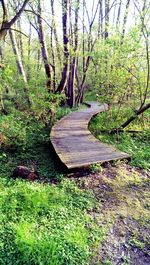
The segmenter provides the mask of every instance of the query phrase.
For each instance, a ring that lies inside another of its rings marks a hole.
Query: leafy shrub
[[[32,107],[31,107],[35,118],[36,120],[41,122],[46,125],[50,125],[50,122],[54,119],[57,112],[57,108],[59,107],[60,103],[64,98],[64,96],[63,95],[53,94],[54,93],[49,94],[45,92],[46,93],[41,93],[41,86],[36,92],[36,94],[34,90],[34,94],[31,95],[32,101]]]
[[[26,144],[27,138],[26,131],[26,127],[24,122],[19,118],[17,118],[12,115],[8,115],[6,116],[2,116],[0,120],[0,146],[1,146],[5,148],[6,147],[9,149],[15,149],[20,147],[24,148]]]

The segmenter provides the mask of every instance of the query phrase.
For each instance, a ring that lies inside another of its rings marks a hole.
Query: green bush
[[[6,116],[2,116],[0,119],[0,146],[6,148],[10,149],[23,148],[26,146],[27,138],[26,130],[26,126],[24,122],[18,117],[16,117],[12,115],[8,115]]]

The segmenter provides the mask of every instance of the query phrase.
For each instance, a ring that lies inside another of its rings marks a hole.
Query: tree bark
[[[83,0],[83,15],[82,30],[82,39],[83,37],[82,42],[82,51],[83,55],[82,70],[84,74],[85,66],[85,0]]]
[[[67,24],[68,22],[68,4],[69,4],[68,0],[62,0],[62,17],[63,35],[63,43],[64,55],[64,59],[63,68],[61,76],[61,80],[59,84],[55,93],[61,93],[65,90],[67,83],[69,63],[69,58],[68,41],[69,43],[68,36]]]
[[[23,80],[25,85],[24,84],[24,88],[25,96],[30,107],[31,105],[32,104],[30,100],[29,95],[27,80],[26,74],[24,69],[21,57],[18,49],[16,40],[14,32],[11,30],[9,30],[9,33],[11,41],[14,54],[16,59],[16,63],[17,65],[18,71]]]
[[[32,27],[29,19],[28,17],[29,23],[29,28],[28,43],[28,52],[27,56],[28,60],[27,73],[27,80],[30,80],[31,73],[30,72],[30,67],[31,69],[30,64],[31,49],[31,41],[32,31]]]
[[[23,42],[22,35],[21,31],[22,33],[21,27],[21,23],[20,19],[18,19],[17,24],[18,27],[20,32],[19,31],[18,41],[18,45],[20,52],[20,56],[21,54],[22,61],[24,61],[24,55]]]
[[[19,76],[22,76],[24,83],[27,84],[27,79],[25,71],[23,65],[22,61],[18,48],[15,36],[15,33],[11,30],[9,30],[9,33],[12,45],[13,50],[16,60],[16,62],[19,74],[21,75]]]
[[[71,107],[75,106],[75,90],[74,86],[75,80],[76,67],[77,63],[77,55],[76,55],[78,47],[78,27],[79,11],[79,0],[76,0],[75,5],[75,15],[74,32],[74,43],[73,54],[73,58],[71,60],[70,68],[69,79],[68,96],[69,96],[68,101],[69,106]]]
[[[117,18],[116,22],[116,26],[118,26],[120,22],[120,18],[121,10],[122,0],[120,0],[118,10]]]
[[[109,0],[105,0],[105,35],[104,36],[106,40],[108,37],[108,33],[109,35],[108,31],[109,23]]]
[[[126,4],[124,17],[123,20],[122,34],[122,41],[124,38],[125,32],[127,21],[129,9],[130,1],[131,0],[127,0]]]
[[[55,92],[56,88],[56,68],[55,59],[55,55],[53,41],[53,27],[51,27],[50,37],[50,41],[51,53],[52,59],[53,71],[52,82],[53,92]]]
[[[84,84],[86,79],[87,73],[91,59],[91,56],[88,56],[86,60],[86,64],[84,72],[82,79],[82,81],[79,89],[78,94],[76,98],[76,105],[79,105],[77,104],[82,103],[83,99],[84,88]]]
[[[100,36],[103,37],[103,1],[101,0],[99,0],[99,14],[98,29],[98,38],[100,38]]]
[[[54,16],[55,18],[54,5],[54,0],[51,0],[51,5],[52,19],[52,28],[54,35],[54,37],[56,45],[57,54],[60,65],[61,63],[61,52],[60,51],[58,38],[55,19]]]
[[[1,46],[0,47],[0,59],[2,63],[3,61],[3,50]]]
[[[42,57],[44,65],[45,73],[47,80],[46,85],[49,93],[51,90],[51,81],[52,69],[48,61],[48,55],[46,43],[44,36],[43,25],[41,15],[42,15],[41,0],[38,0],[38,13],[37,17],[38,27],[38,33],[39,41],[41,45],[41,49]]]

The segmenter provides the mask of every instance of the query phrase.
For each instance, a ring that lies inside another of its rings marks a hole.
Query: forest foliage
[[[20,2],[14,1],[8,3],[4,1],[1,2],[0,57],[0,103],[1,119],[0,138],[1,146],[10,148],[12,144],[17,148],[22,145],[22,149],[26,147],[30,141],[29,132],[36,122],[38,122],[37,130],[39,130],[38,126],[51,126],[55,120],[61,106],[75,107],[86,100],[96,100],[107,103],[117,111],[111,111],[110,119],[117,121],[111,128],[114,132],[125,128],[139,116],[148,125],[148,121],[144,113],[150,107],[149,98],[150,58],[149,60],[149,1],[145,0],[141,2],[126,0],[118,2],[114,1],[94,1],[90,3],[84,1],[69,1],[65,0],[60,3],[52,0],[49,4],[45,1],[38,0],[36,1],[24,1]],[[125,110],[126,114],[122,115]],[[132,13],[134,15],[131,20]]]

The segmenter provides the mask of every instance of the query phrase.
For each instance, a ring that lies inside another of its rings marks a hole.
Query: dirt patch
[[[125,218],[122,220],[118,218],[114,223],[110,229],[107,237],[105,241],[100,247],[97,253],[97,256],[92,260],[91,264],[100,264],[97,262],[101,262],[101,264],[107,264],[107,263],[117,265],[118,264],[127,264],[142,265],[146,265],[150,264],[150,246],[148,243],[147,239],[144,237],[147,236],[147,238],[149,233],[148,228],[139,226],[138,222],[132,220],[132,218],[128,218],[128,219]]]
[[[149,190],[150,182],[150,172],[133,167],[127,164],[113,165],[108,164],[104,167],[100,167],[100,172],[92,173],[87,170],[88,174],[80,172],[76,172],[71,176],[78,184],[82,189],[89,189],[93,191],[99,205],[99,211],[90,213],[94,216],[101,215],[101,225],[104,223],[108,223],[109,228],[108,233],[103,244],[100,245],[90,264],[105,264],[109,265],[111,264],[116,265],[121,264],[146,265],[150,264],[150,210],[150,194]]]

